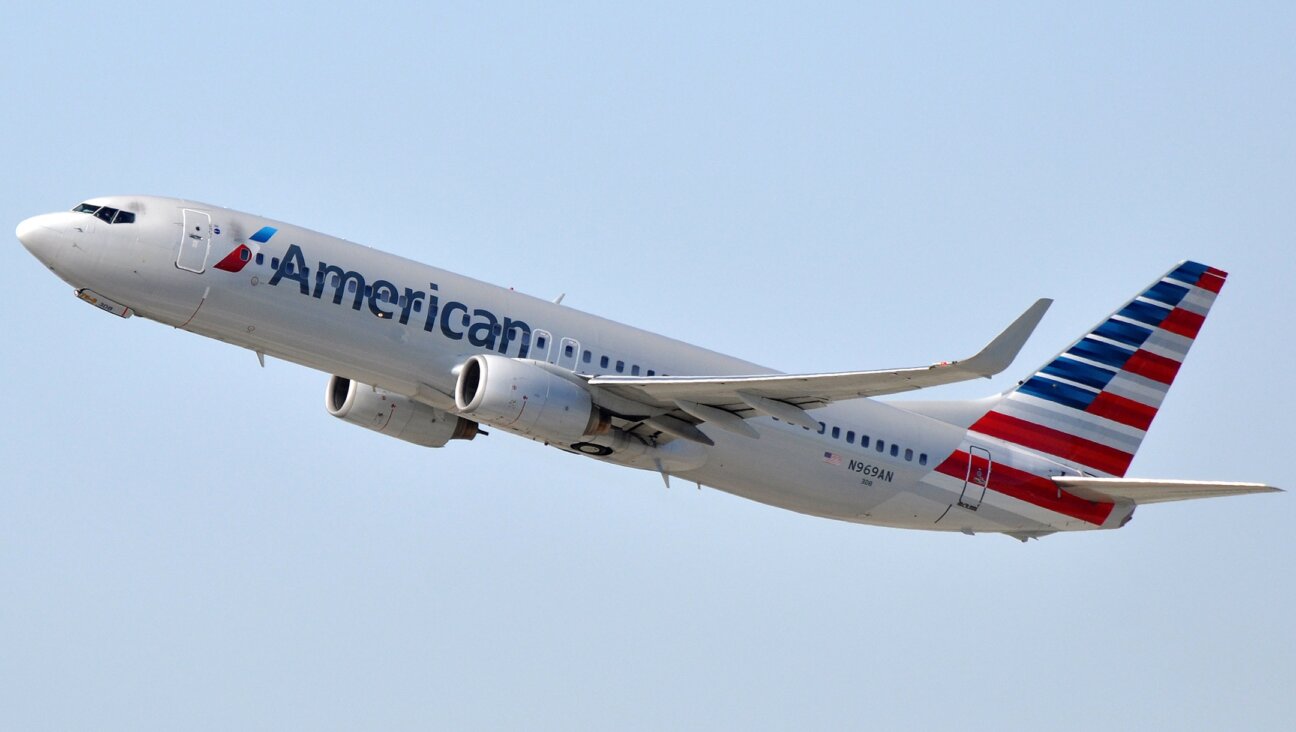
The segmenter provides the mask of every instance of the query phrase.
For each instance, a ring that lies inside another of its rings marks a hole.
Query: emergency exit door
[[[960,506],[974,511],[979,508],[989,484],[992,467],[992,459],[989,450],[972,445],[969,449],[969,457],[964,486],[958,502]]]

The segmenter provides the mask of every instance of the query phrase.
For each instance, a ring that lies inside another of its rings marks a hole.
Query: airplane
[[[1226,278],[1224,271],[1189,260],[1175,265],[1031,375],[1001,394],[965,401],[882,401],[874,398],[991,376],[1007,369],[1052,302],[1039,299],[974,356],[924,366],[834,373],[787,374],[545,300],[279,221],[189,200],[137,195],[91,198],[66,211],[33,216],[19,223],[15,233],[25,248],[94,307],[125,319],[135,315],[252,350],[263,365],[267,355],[328,373],[324,407],[333,417],[419,446],[436,447],[476,437],[488,426],[594,459],[658,473],[669,488],[672,477],[792,511],[849,522],[910,529],[1005,534],[1022,541],[1059,532],[1121,528],[1144,503],[1280,491],[1266,484],[1126,478],[1132,460]]]

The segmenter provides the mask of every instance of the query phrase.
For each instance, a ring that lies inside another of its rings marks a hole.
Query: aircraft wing
[[[648,377],[601,375],[590,377],[588,384],[596,391],[605,390],[619,397],[662,409],[680,410],[690,422],[703,421],[750,436],[754,431],[738,423],[744,418],[767,415],[814,429],[819,425],[802,410],[822,406],[834,401],[891,394],[979,378],[988,378],[1004,370],[1014,359],[1053,301],[1041,298],[976,355],[959,361],[941,362],[927,366],[865,371],[797,375],[773,374],[721,376],[662,376]]]
[[[1080,497],[1100,501],[1126,500],[1141,504],[1282,491],[1277,488],[1263,484],[1226,482],[1074,477],[1052,477],[1055,484],[1061,488]]]

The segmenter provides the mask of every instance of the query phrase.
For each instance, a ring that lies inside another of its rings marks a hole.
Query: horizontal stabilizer
[[[1072,477],[1052,477],[1053,482],[1067,492],[1089,500],[1106,501],[1126,500],[1138,504],[1142,504],[1282,491],[1277,488],[1263,484],[1249,483],[1199,481]]]

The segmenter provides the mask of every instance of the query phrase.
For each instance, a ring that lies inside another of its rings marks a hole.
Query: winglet
[[[977,354],[957,364],[960,370],[972,372],[988,378],[1006,369],[1016,357],[1053,302],[1051,299],[1043,298],[1038,300],[992,341]]]

